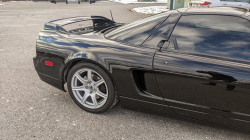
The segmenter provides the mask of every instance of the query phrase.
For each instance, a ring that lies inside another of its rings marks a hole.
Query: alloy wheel
[[[108,96],[108,90],[107,85],[104,79],[100,74],[93,70],[88,68],[83,68],[85,69],[81,69],[74,73],[74,74],[71,81],[71,85],[73,94],[79,103],[80,103],[84,106],[91,109],[95,109],[99,108],[103,106],[107,100]]]

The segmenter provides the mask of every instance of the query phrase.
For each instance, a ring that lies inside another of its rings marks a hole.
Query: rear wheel
[[[80,4],[80,0],[78,0],[78,4]]]
[[[68,1],[66,0],[66,4],[68,4]]]
[[[69,92],[72,98],[76,104],[84,110],[89,112],[96,113],[101,113],[106,111],[114,105],[115,101],[115,93],[113,84],[110,78],[106,72],[99,67],[93,64],[89,63],[79,63],[72,68],[69,73],[68,76],[67,84]]]

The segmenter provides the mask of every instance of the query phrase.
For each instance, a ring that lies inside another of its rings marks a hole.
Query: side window
[[[112,40],[113,40],[126,43],[127,44],[137,45],[141,45],[158,26],[167,18],[166,14],[158,14],[160,15],[153,16],[140,20],[134,22],[123,26],[108,33],[104,36],[106,37]]]
[[[190,16],[185,16],[181,17],[172,34],[170,38],[175,38],[177,42],[179,50],[182,51],[190,51],[208,54],[220,56],[223,56],[237,58],[250,60],[250,23],[248,20],[237,17],[230,16],[212,15],[194,15]]]

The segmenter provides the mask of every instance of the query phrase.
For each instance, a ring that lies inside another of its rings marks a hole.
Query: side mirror
[[[179,50],[176,38],[172,37],[173,38],[169,38],[169,40],[162,40],[158,43],[157,47],[159,48],[166,49],[170,49]]]
[[[167,49],[169,45],[169,42],[166,40],[162,40],[158,43],[157,47],[160,48],[166,48]]]

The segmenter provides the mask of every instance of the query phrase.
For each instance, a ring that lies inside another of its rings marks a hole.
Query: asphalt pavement
[[[75,139],[79,140],[92,139],[155,139],[176,140],[180,139],[189,140],[202,140],[206,139],[213,140],[235,140],[250,139],[250,133],[240,130],[231,129],[215,125],[161,116],[128,110],[121,108],[119,104],[115,106],[112,110],[102,114],[94,114],[88,113],[82,110],[73,102],[68,93],[59,90],[41,81],[38,76],[34,68],[32,59],[35,55],[35,46],[37,35],[43,28],[44,23],[56,19],[77,16],[83,16],[98,15],[110,18],[110,14],[109,10],[112,10],[114,20],[118,22],[127,23],[147,16],[148,15],[134,13],[130,11],[131,8],[145,6],[157,5],[162,6],[167,4],[124,4],[109,2],[98,2],[91,5],[87,2],[81,4],[71,3],[67,5],[63,2],[55,4],[43,2],[12,3],[8,2],[0,6],[0,140],[29,139]]]

